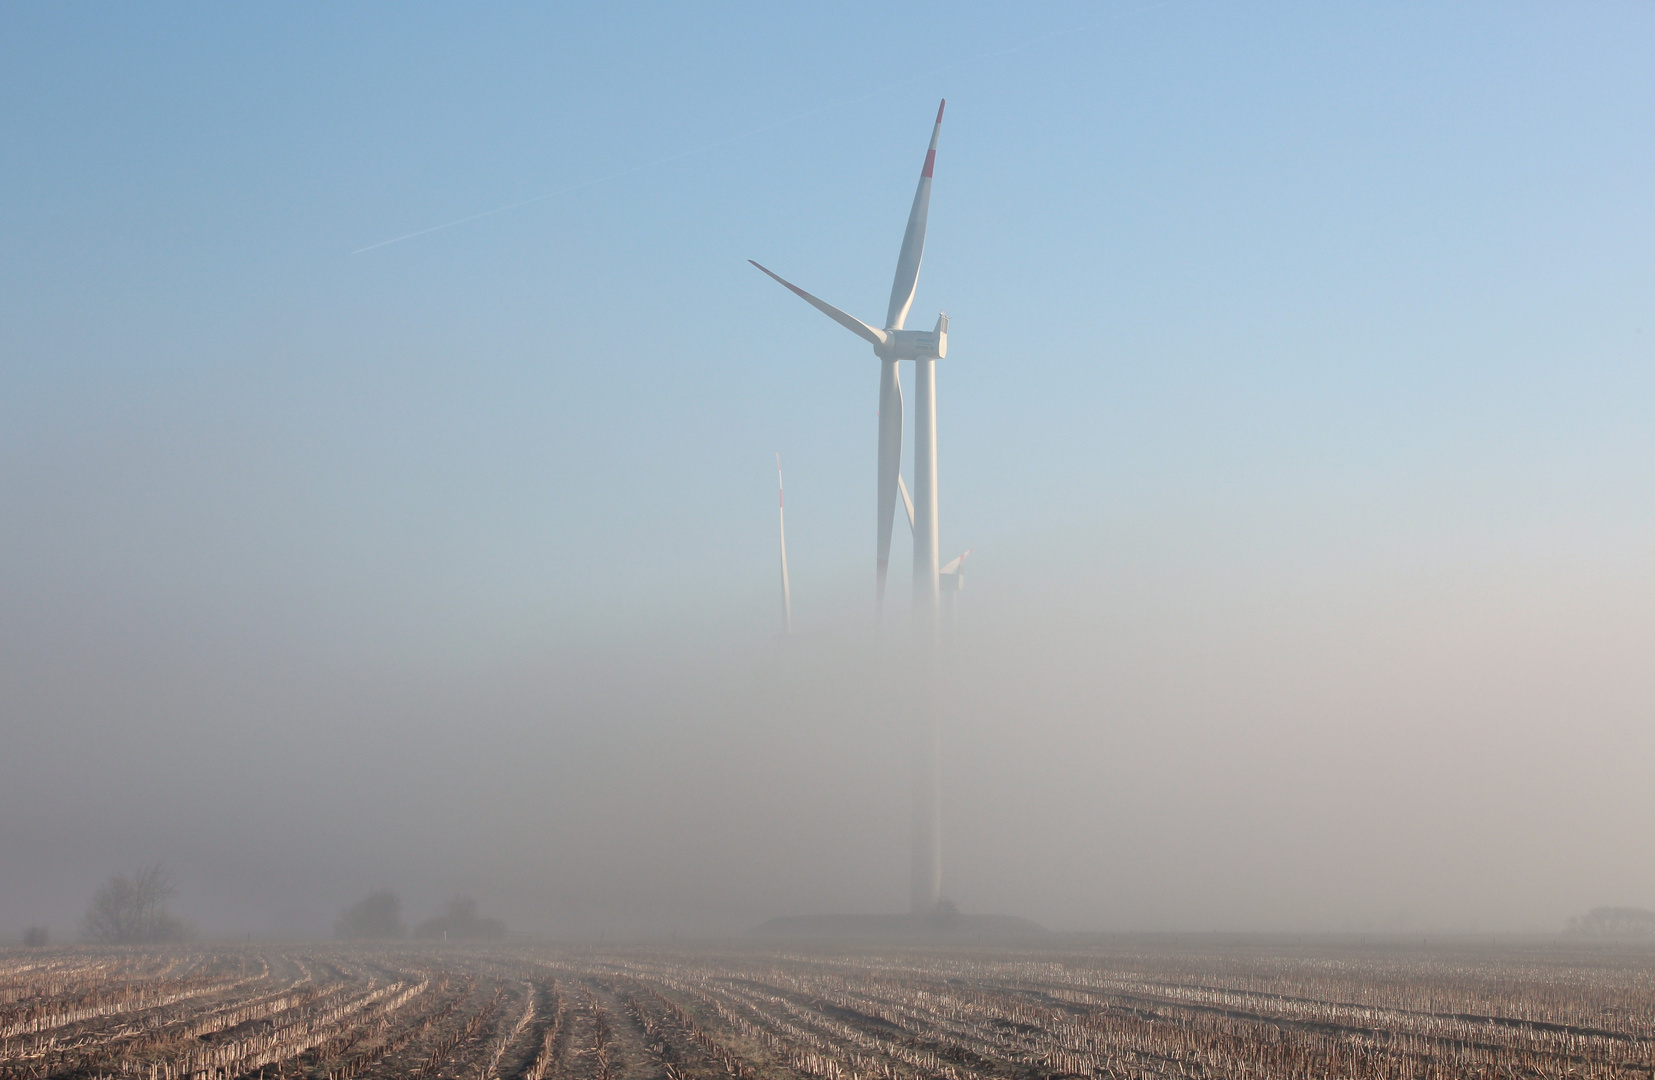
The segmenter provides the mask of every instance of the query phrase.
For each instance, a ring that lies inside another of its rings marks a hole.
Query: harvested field
[[[546,946],[437,947],[336,945],[32,950],[0,953],[0,1079],[55,1077],[367,1078],[388,1077],[561,1080],[1040,1080],[1059,1077],[1432,1078],[1465,1077],[1655,1077],[1655,953],[1561,944],[1418,946],[1161,940],[1019,950],[918,948],[726,950],[562,950]]]

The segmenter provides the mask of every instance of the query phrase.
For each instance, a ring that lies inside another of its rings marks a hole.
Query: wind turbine
[[[844,327],[870,343],[881,362],[877,474],[876,603],[882,611],[896,502],[900,492],[913,530],[916,650],[915,663],[915,724],[911,903],[914,913],[936,912],[941,896],[940,797],[940,737],[936,659],[940,600],[939,586],[935,361],[946,356],[948,317],[941,313],[932,331],[905,330],[904,324],[914,298],[923,254],[935,157],[946,100],[939,107],[898,257],[884,327],[877,329],[795,286],[755,261],[753,265]],[[915,361],[915,489],[911,500],[900,474],[903,406],[898,361]]]
[[[778,519],[780,546],[781,593],[784,619],[784,633],[791,635],[791,604],[785,536],[784,503],[784,491],[778,451],[776,455],[776,462],[778,473]]]
[[[946,101],[939,108],[899,254],[884,329],[878,329],[804,291],[753,260],[748,260],[757,268],[872,345],[875,355],[881,360],[877,481],[876,599],[882,607],[898,490],[902,485],[900,473],[903,414],[903,397],[897,364],[903,359],[916,361],[916,375],[915,553],[916,603],[927,598],[934,609],[937,591],[937,535],[934,361],[946,356],[948,317],[941,313],[932,331],[916,331],[903,328],[913,300],[923,254],[936,149]]]
[[[939,588],[943,598],[945,621],[951,626],[956,595],[963,590],[963,562],[971,554],[973,549],[969,549],[939,569]]]

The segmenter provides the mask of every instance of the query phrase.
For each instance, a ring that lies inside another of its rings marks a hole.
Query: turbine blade
[[[958,573],[964,561],[974,549],[968,549],[965,553],[961,554],[944,566],[940,568],[939,574],[953,574]]]
[[[901,498],[905,506],[907,518],[911,531],[915,528],[915,517],[914,504],[899,473],[897,482]]]
[[[902,452],[903,422],[903,402],[898,363],[894,360],[883,360],[881,371],[877,469],[877,521],[876,604],[882,608],[897,495],[901,485],[900,467]]]
[[[810,294],[787,281],[753,260],[749,260],[750,263],[840,324],[876,346],[883,345],[888,338],[883,331],[876,329]]]
[[[790,589],[785,538],[784,491],[778,451],[776,458],[778,477],[778,523],[779,527],[781,588],[784,619],[784,633],[791,634],[791,610]]]
[[[902,328],[914,297],[923,253],[935,157],[945,104],[945,98],[940,105],[906,228],[891,292],[886,323],[886,330]]]

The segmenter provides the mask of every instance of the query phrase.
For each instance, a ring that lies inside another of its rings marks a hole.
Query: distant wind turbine
[[[785,534],[784,505],[784,492],[779,452],[775,455],[778,474],[778,519],[780,546],[780,561],[781,591],[785,633],[791,635],[791,605]]]
[[[952,609],[952,597],[963,589],[963,562],[973,551],[969,549],[939,569],[940,591],[944,596],[949,598],[948,607]]]

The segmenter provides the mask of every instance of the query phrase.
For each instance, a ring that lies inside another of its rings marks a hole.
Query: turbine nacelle
[[[929,331],[890,329],[883,331],[884,342],[874,342],[874,353],[883,360],[903,360],[940,359],[946,357],[948,317],[944,314],[940,314],[934,329]]]

